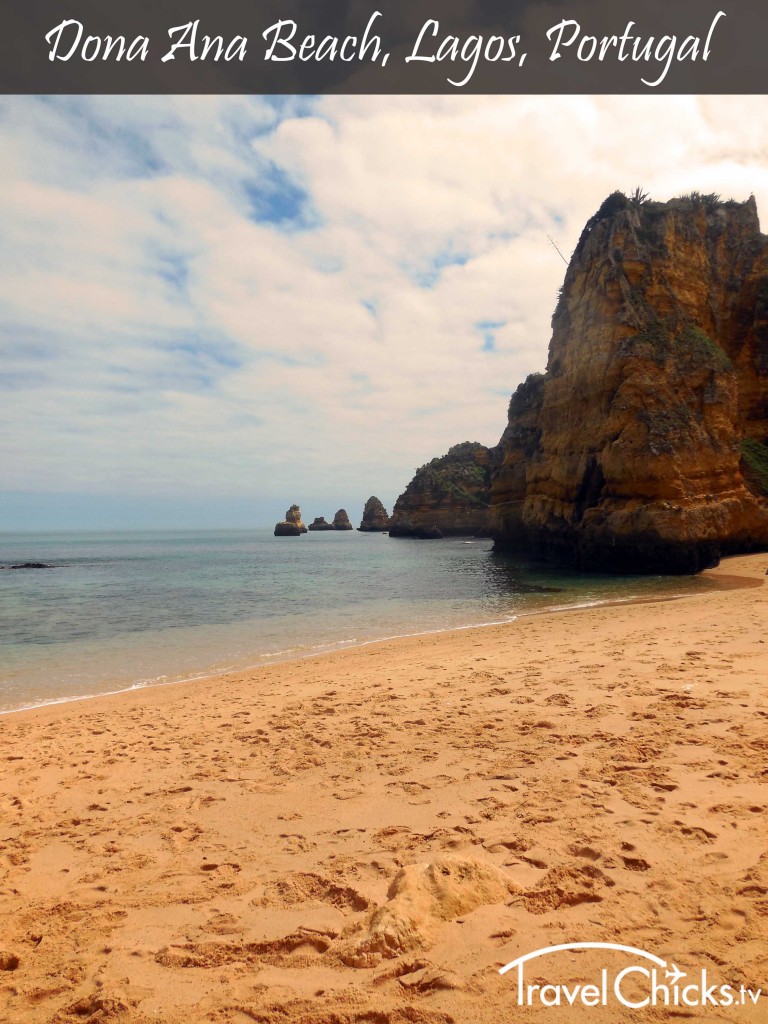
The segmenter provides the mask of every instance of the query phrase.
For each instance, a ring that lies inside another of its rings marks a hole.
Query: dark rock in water
[[[353,528],[345,509],[339,509],[334,517],[333,526],[334,530],[352,530]]]
[[[312,523],[308,527],[308,531],[331,531],[335,529],[334,525],[332,523],[328,523],[324,517],[316,517]]]
[[[421,527],[417,529],[414,535],[416,539],[430,540],[431,539],[443,539],[444,535],[440,529],[435,525],[431,526]]]
[[[413,538],[415,535],[415,528],[409,519],[401,518],[396,521],[393,516],[390,522],[389,536],[393,538]]]
[[[563,593],[565,588],[530,584],[525,583],[518,580],[511,580],[510,584],[512,591],[516,593],[543,593]]]
[[[301,511],[299,506],[294,504],[287,510],[284,521],[275,525],[274,536],[295,536],[307,532],[307,528],[301,519]]]
[[[25,562],[27,563],[14,564],[8,567],[9,568],[14,570],[19,569],[51,569],[56,567],[47,563],[37,562]]]
[[[421,525],[415,525],[407,520],[401,520],[397,523],[392,523],[389,532],[389,537],[417,539],[421,540],[444,539],[444,534],[438,526],[433,524],[429,526]]]
[[[386,532],[389,527],[389,518],[387,514],[386,509],[380,500],[376,496],[371,496],[366,502],[359,531],[364,532]]]
[[[274,531],[274,536],[300,536],[302,532],[297,524],[293,522],[284,521],[276,524]]]
[[[440,530],[443,536],[484,536],[488,533],[492,474],[500,453],[498,449],[489,449],[479,443],[465,442],[452,447],[446,455],[433,459],[419,469],[397,500],[390,520],[389,533],[391,537],[421,537],[420,530],[433,526]]]

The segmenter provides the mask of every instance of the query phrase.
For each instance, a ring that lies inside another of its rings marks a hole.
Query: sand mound
[[[68,1006],[53,1017],[52,1024],[69,1024],[74,1021],[80,1024],[96,1024],[96,1022],[111,1022],[111,1024],[126,1024],[146,1020],[142,1015],[136,1015],[125,999],[118,997],[112,997],[102,993],[89,995],[78,1000]]]
[[[456,1024],[454,1017],[444,1013],[408,1006],[400,1007],[387,1010],[371,1009],[347,1010],[341,1007],[331,1010],[318,1009],[315,1003],[297,1000],[289,1003],[257,1011],[250,1007],[242,1007],[244,1014],[256,1024],[282,1024],[300,1022],[304,1024]]]
[[[275,905],[290,906],[303,905],[312,901],[326,903],[341,909],[350,909],[354,911],[361,911],[369,909],[371,901],[349,886],[341,885],[314,873],[295,873],[268,884],[260,903],[264,905]]]
[[[597,867],[589,865],[560,865],[552,869],[532,888],[522,894],[525,907],[530,913],[541,914],[563,907],[575,906],[584,903],[602,901],[601,889],[613,887],[615,883]]]
[[[436,923],[453,920],[483,905],[502,903],[518,888],[507,875],[495,866],[476,859],[442,855],[430,862],[407,865],[398,872],[390,885],[387,903],[373,912],[366,924],[364,937],[342,953],[342,960],[351,967],[372,967],[383,958],[391,958],[414,949],[424,948],[431,943]]]
[[[297,951],[324,953],[329,949],[336,934],[301,928],[294,932],[279,938],[255,942],[213,942],[176,944],[162,948],[155,955],[155,961],[162,966],[179,969],[196,968],[216,968],[236,963],[279,965]]]

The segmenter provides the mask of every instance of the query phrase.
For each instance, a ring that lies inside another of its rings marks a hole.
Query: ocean
[[[306,656],[386,638],[506,621],[545,609],[694,593],[717,585],[707,577],[606,577],[565,573],[494,553],[490,540],[461,538],[439,541],[414,541],[356,532],[322,532],[276,539],[269,529],[247,531],[0,534],[0,712],[223,673],[235,669]],[[54,568],[11,570],[10,565],[40,561]]]

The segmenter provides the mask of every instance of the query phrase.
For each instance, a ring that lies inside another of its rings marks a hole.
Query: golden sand
[[[501,1021],[584,1022],[680,1020],[767,1021],[768,996],[755,1007],[626,1010],[598,1006],[517,1008],[515,981],[497,968],[527,952],[563,942],[612,942],[648,950],[694,976],[703,966],[717,983],[768,988],[768,635],[767,556],[729,559],[716,573],[752,580],[753,588],[715,591],[670,602],[623,605],[541,615],[500,626],[399,640],[223,677],[23,712],[0,719],[0,1021],[16,1024],[305,1022],[309,1024],[497,1024]],[[531,978],[575,984],[597,977],[612,953],[571,951],[531,969]]]

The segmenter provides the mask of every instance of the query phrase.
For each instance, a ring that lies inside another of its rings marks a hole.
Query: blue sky
[[[565,268],[547,235],[568,255],[587,219],[611,190],[642,187],[660,200],[693,189],[743,199],[754,191],[761,211],[768,207],[768,105],[763,98],[492,98],[457,96],[296,98],[112,97],[0,99],[0,389],[0,456],[2,463],[1,529],[271,525],[296,500],[310,519],[345,506],[356,520],[367,496],[375,493],[390,507],[416,467],[462,439],[496,443],[504,427],[508,396],[524,376],[545,366],[550,318]]]

